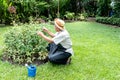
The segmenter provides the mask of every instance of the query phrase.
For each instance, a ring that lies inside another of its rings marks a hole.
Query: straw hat
[[[64,26],[65,22],[62,20],[58,18],[57,17],[54,21],[56,27],[60,29],[60,30],[64,30],[65,27]]]

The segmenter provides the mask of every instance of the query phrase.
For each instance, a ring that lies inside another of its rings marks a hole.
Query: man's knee
[[[55,60],[53,56],[48,56],[50,62],[55,62]]]

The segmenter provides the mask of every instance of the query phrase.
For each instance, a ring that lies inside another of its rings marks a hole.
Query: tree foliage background
[[[88,13],[87,14],[87,16],[90,16],[95,17],[96,15],[99,16],[109,16],[109,12],[110,12],[112,8],[110,6],[111,0],[0,0],[0,23],[9,24],[13,21],[18,22],[29,22],[31,17],[35,20],[39,18],[43,18],[45,20],[51,20],[55,18],[56,17],[58,17],[66,19],[67,18],[63,15],[66,15],[66,12],[71,12],[75,14],[74,16],[75,18],[80,14]],[[114,9],[115,17],[120,17],[120,2],[119,0],[115,0],[115,5]]]

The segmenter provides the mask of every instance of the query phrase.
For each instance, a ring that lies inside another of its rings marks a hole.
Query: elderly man
[[[54,34],[48,30],[48,29],[44,27],[43,30],[43,31],[47,33],[52,37],[48,37],[41,32],[38,32],[38,35],[45,39],[45,40],[49,42],[49,44],[47,48],[48,52],[49,51],[48,55],[48,59],[51,63],[60,64],[69,64],[71,60],[71,55],[73,55],[72,43],[70,37],[70,36],[67,30],[66,30],[64,25],[65,23],[64,21],[58,18],[57,17],[54,21],[55,27],[54,26],[56,33]]]

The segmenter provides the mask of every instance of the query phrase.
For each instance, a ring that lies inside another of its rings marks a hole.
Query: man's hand
[[[42,28],[43,31],[48,33],[48,29],[45,27]]]
[[[53,39],[48,37],[47,36],[42,33],[44,32],[38,31],[37,34],[43,38],[50,43],[54,42],[53,41]]]
[[[55,36],[54,33],[53,34],[50,30],[45,27],[43,27],[42,30],[43,31],[47,33],[53,38]]]
[[[43,36],[44,36],[43,32],[39,32],[41,31],[37,32],[38,35]]]

